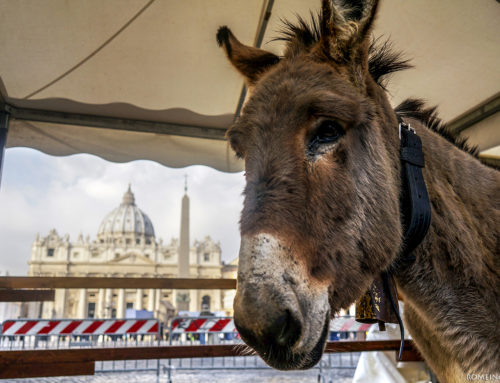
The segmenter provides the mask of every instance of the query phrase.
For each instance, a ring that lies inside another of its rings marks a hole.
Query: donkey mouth
[[[259,354],[264,361],[270,366],[276,369],[283,370],[303,370],[311,368],[318,363],[322,356],[328,334],[329,326],[329,313],[328,311],[321,334],[317,342],[311,350],[306,352],[295,351],[290,345],[289,347],[278,345],[274,338],[268,337],[263,343],[257,343],[252,335],[239,332],[242,339]]]

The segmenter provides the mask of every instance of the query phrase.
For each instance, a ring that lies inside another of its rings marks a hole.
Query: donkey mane
[[[399,104],[394,110],[400,116],[419,120],[427,127],[441,136],[460,149],[479,159],[479,150],[477,146],[471,146],[467,140],[450,131],[447,126],[438,116],[437,107],[426,107],[423,99],[409,98]],[[409,59],[405,58],[403,52],[395,50],[389,38],[383,41],[379,38],[373,39],[369,47],[369,72],[374,81],[386,91],[389,76],[393,73],[413,67]],[[322,13],[315,14],[311,12],[309,22],[297,14],[297,22],[294,23],[286,19],[282,20],[283,28],[279,31],[280,35],[271,41],[285,41],[289,47],[299,45],[301,49],[307,50],[320,41],[321,37]],[[497,168],[486,161],[481,161],[485,166]],[[357,15],[358,8],[354,7],[349,11]]]
[[[372,40],[369,49],[369,72],[378,85],[385,89],[387,84],[388,76],[395,72],[411,68],[410,60],[405,58],[402,52],[395,51],[389,39],[382,42],[379,38]],[[280,35],[270,41],[286,41],[290,47],[297,44],[303,49],[307,50],[321,40],[321,31],[322,15],[311,12],[309,21],[297,15],[297,22],[294,23],[288,20],[282,20],[283,28],[279,31]]]
[[[402,117],[406,117],[416,119],[420,121],[428,128],[437,133],[460,149],[468,153],[478,159],[479,150],[477,146],[470,146],[468,143],[466,138],[459,137],[448,129],[447,125],[438,116],[436,106],[432,107],[425,107],[425,102],[420,99],[408,98],[402,102],[394,109],[397,114]],[[484,163],[485,165],[489,165],[488,163]]]

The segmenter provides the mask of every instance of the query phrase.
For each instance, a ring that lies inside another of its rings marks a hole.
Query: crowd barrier
[[[152,319],[145,320],[129,319],[101,319],[69,320],[65,319],[57,320],[27,320],[22,319],[20,320],[11,320],[5,321],[2,325],[2,336],[50,335],[71,335],[75,336],[112,334],[112,335],[135,334],[158,334],[159,328],[159,324],[158,320]]]
[[[128,347],[153,345],[218,345],[223,344],[236,345],[242,343],[231,317],[201,316],[203,317],[177,317],[172,319],[169,326],[164,329],[161,323],[156,319],[26,319],[8,320],[2,323],[0,334],[0,349],[9,350],[109,347]],[[257,356],[228,356],[220,357],[158,360],[116,361],[104,361],[95,364],[95,372],[154,371],[159,381],[160,372],[167,374],[167,382],[172,382],[176,371],[189,370],[253,370],[270,368]],[[318,371],[318,381],[323,381],[328,371],[342,369],[352,369],[356,367],[360,352],[338,354],[325,354],[320,363],[315,367]],[[357,323],[353,317],[340,317],[331,320],[329,340],[357,338],[369,329],[370,325]]]

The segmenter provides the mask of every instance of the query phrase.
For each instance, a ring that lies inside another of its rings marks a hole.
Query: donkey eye
[[[333,142],[337,140],[344,134],[344,130],[338,121],[327,120],[323,121],[316,131],[314,137],[321,143],[328,143]]]
[[[340,123],[336,121],[332,120],[324,120],[319,126],[314,133],[308,145],[308,149],[311,151],[315,151],[320,145],[325,144],[333,143],[337,141],[341,137],[345,134],[345,131]]]

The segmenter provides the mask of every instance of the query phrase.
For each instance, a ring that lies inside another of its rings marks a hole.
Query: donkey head
[[[241,44],[227,27],[220,27],[217,37],[231,63],[246,79],[251,94],[241,116],[226,134],[235,153],[244,159],[246,182],[244,207],[241,218],[241,239],[237,292],[234,303],[236,327],[247,344],[254,348],[268,364],[278,369],[308,368],[316,364],[322,355],[331,315],[351,304],[364,293],[375,276],[387,267],[396,256],[401,244],[401,230],[399,217],[398,148],[397,122],[383,90],[375,81],[368,68],[370,33],[377,6],[377,1],[338,1],[339,5],[323,0],[321,15],[309,26],[301,20],[298,26],[289,24],[284,39],[288,42],[284,57]]]

